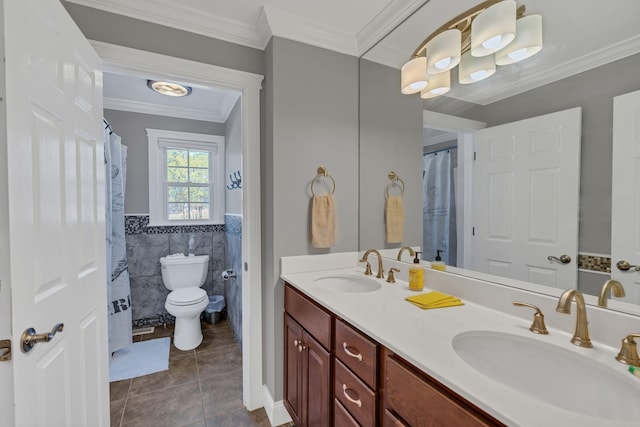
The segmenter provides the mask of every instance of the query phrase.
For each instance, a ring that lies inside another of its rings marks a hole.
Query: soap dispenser
[[[434,261],[431,264],[431,268],[436,270],[445,271],[446,267],[446,265],[442,260],[440,256],[440,252],[442,252],[442,250],[437,250],[437,254]]]
[[[415,257],[413,263],[409,269],[409,288],[415,291],[419,291],[423,290],[424,286],[424,269],[420,262],[419,255],[422,252],[415,251]]]

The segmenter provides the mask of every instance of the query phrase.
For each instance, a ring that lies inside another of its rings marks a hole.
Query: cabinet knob
[[[294,347],[297,347],[298,346],[300,342],[299,342],[296,338],[293,342]]]
[[[301,352],[306,349],[306,346],[302,345],[304,344],[299,344],[298,347],[298,351]]]

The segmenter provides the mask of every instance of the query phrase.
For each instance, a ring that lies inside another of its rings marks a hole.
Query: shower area
[[[456,192],[457,151],[457,142],[456,135],[434,130],[425,129],[425,143],[423,151],[423,260],[434,261],[438,253],[445,264],[452,266],[457,266],[457,231]]]
[[[213,88],[200,88],[184,99],[169,99],[170,105],[161,105],[165,98],[148,90],[146,79],[118,74],[104,73],[104,116],[114,134],[118,134],[127,145],[126,194],[123,205],[123,230],[130,286],[130,301],[127,299],[129,318],[129,342],[132,334],[144,333],[153,327],[174,323],[174,319],[165,309],[164,305],[169,292],[163,284],[159,261],[161,257],[178,253],[210,256],[206,280],[202,288],[210,295],[223,295],[227,304],[220,317],[226,318],[240,347],[242,336],[242,149],[241,105],[239,94]],[[204,134],[224,137],[224,169],[225,182],[218,186],[224,193],[224,223],[188,225],[150,225],[149,207],[150,177],[149,143],[146,129],[160,129],[169,131]],[[224,270],[233,270],[235,277],[223,279]],[[214,104],[219,105],[219,111],[215,111]]]

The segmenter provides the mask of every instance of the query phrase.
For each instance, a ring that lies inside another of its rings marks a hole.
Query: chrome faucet
[[[598,301],[598,306],[606,308],[609,296],[612,294],[616,297],[620,298],[625,296],[625,292],[623,287],[621,283],[615,280],[607,280],[604,284],[601,291]]]
[[[558,302],[556,310],[558,313],[570,314],[572,300],[575,299],[577,308],[576,319],[576,323],[574,335],[570,341],[575,345],[589,348],[593,346],[589,337],[588,326],[585,303],[583,295],[575,289],[568,289],[562,293]]]
[[[397,256],[397,260],[400,261],[403,253],[406,249],[409,252],[410,256],[415,257],[415,252],[411,247],[405,246],[400,249],[398,254]]]
[[[378,259],[378,272],[376,276],[376,278],[384,278],[384,272],[382,263],[382,259],[381,255],[377,250],[373,249],[368,249],[363,255],[362,259],[360,259],[360,262],[367,262],[368,264],[368,259],[367,259],[370,253],[373,253],[377,255]]]

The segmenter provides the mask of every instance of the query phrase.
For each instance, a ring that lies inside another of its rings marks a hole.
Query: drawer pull
[[[358,361],[362,361],[362,356],[359,352],[358,354],[353,353],[350,351],[346,342],[343,342],[343,349],[348,356],[358,359]]]
[[[348,390],[346,384],[343,384],[343,393],[346,399],[355,404],[360,408],[362,405],[362,403],[360,399],[355,400],[348,395],[347,390]]]

